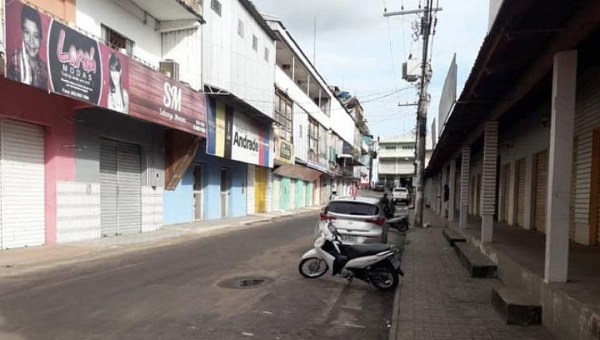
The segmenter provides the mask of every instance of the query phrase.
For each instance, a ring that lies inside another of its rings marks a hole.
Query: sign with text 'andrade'
[[[206,150],[207,154],[242,162],[267,167],[273,167],[273,163],[271,147],[271,132],[269,127],[262,126],[239,112],[221,102],[217,102],[214,98],[208,98],[207,103],[207,137]]]

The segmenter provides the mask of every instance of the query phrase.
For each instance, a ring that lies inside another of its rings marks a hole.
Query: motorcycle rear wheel
[[[409,227],[408,223],[404,221],[404,222],[395,223],[397,224],[395,226],[398,231],[403,232],[407,231]]]
[[[371,275],[371,284],[376,288],[383,291],[394,291],[399,283],[399,278],[398,273],[394,269],[391,264],[385,263],[373,268]]]
[[[326,262],[322,259],[317,257],[311,257],[302,260],[299,264],[298,269],[301,275],[307,278],[311,278],[312,279],[320,277],[325,274],[328,270],[328,266]]]

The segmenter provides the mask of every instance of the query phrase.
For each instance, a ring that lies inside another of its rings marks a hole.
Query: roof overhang
[[[229,92],[214,86],[206,84],[205,88],[207,96],[208,96],[224,103],[231,106],[236,109],[244,113],[251,118],[266,124],[271,124],[277,121],[273,117],[269,116],[242,99],[233,94]]]
[[[449,117],[445,127],[438,141],[426,171],[428,175],[436,173],[452,158],[458,156],[462,147],[471,145],[483,135],[483,126],[486,121],[497,120],[514,107],[547,78],[552,71],[554,55],[558,52],[575,48],[596,30],[600,22],[600,1],[594,0],[577,1],[547,0],[542,7],[535,0],[522,0],[518,1],[504,1],[492,26],[481,47],[477,58],[460,96]]]

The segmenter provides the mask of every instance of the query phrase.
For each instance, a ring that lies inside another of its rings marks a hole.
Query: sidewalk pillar
[[[525,171],[525,195],[524,199],[525,203],[524,216],[524,223],[523,228],[528,229],[528,230],[532,229],[533,213],[534,197],[533,193],[534,185],[534,173],[533,169],[534,165],[534,156],[529,154],[526,158],[525,163],[526,170]]]
[[[450,169],[448,182],[449,188],[449,192],[448,213],[448,220],[452,223],[455,219],[455,203],[456,185],[456,160],[452,160],[450,164]]]
[[[546,222],[545,282],[566,282],[568,274],[569,238],[570,198],[571,172],[575,112],[577,68],[577,50],[558,52],[554,57],[552,104],[552,110],[549,153]]]
[[[490,121],[485,123],[484,134],[484,144],[483,167],[482,184],[481,193],[482,197],[481,211],[482,217],[481,242],[493,242],[493,228],[496,199],[497,156],[498,152],[498,121]]]
[[[445,197],[444,192],[444,188],[448,183],[448,173],[447,168],[449,167],[445,164],[442,170],[441,193],[441,216],[445,218],[447,218],[447,211]]]
[[[510,226],[515,224],[515,218],[516,202],[515,197],[516,197],[515,193],[516,189],[516,180],[517,176],[516,171],[516,161],[510,161],[510,176],[508,186],[508,217],[507,222]]]
[[[463,147],[462,152],[461,175],[461,182],[460,203],[459,224],[459,228],[466,228],[467,224],[469,204],[470,192],[470,167],[471,169],[470,160],[470,147]]]

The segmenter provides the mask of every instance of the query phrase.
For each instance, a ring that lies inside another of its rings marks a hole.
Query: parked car
[[[374,191],[379,191],[383,192],[385,188],[383,183],[376,183],[374,187]]]
[[[404,203],[408,204],[410,201],[410,196],[408,188],[398,187],[393,190],[392,195],[392,202],[395,203]]]
[[[358,196],[356,197],[341,197],[331,200],[322,210],[315,229],[315,236],[317,238],[322,228],[327,228],[327,221],[332,220],[335,226],[341,235],[343,244],[378,243],[386,243],[389,229],[384,212],[379,202],[378,198]]]

